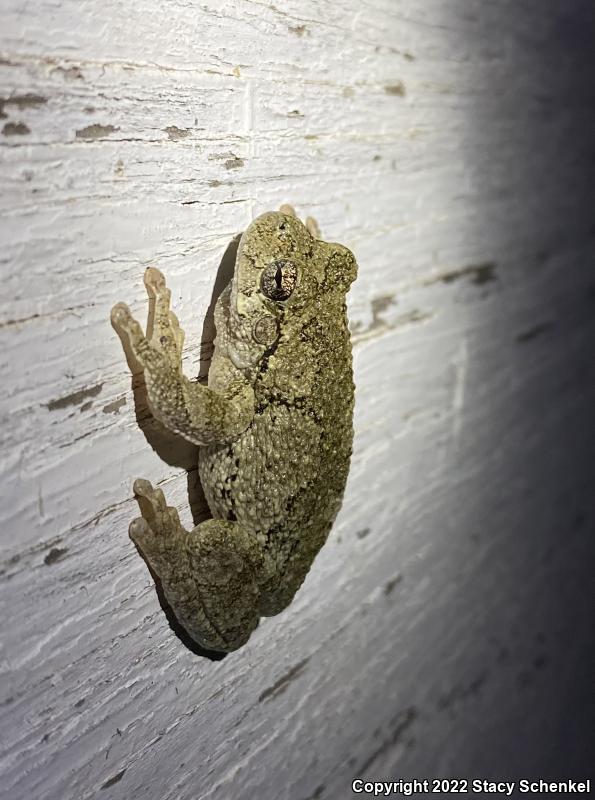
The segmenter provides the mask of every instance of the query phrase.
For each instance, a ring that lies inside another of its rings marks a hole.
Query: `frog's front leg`
[[[147,268],[144,281],[150,298],[154,303],[154,317],[152,329],[145,334],[124,303],[119,303],[113,307],[111,314],[112,323],[119,334],[129,346],[134,356],[143,368],[149,405],[154,416],[170,429],[194,444],[205,445],[228,441],[244,431],[254,415],[254,390],[240,374],[228,386],[224,395],[185,377],[182,370],[182,350],[184,334],[175,315],[170,309],[171,294],[160,271],[154,268]]]
[[[137,479],[133,487],[143,516],[132,521],[130,528],[131,537],[155,573],[159,576],[165,596],[179,622],[196,642],[207,649],[228,652],[235,650],[244,644],[258,624],[260,595],[259,581],[263,565],[262,548],[256,539],[243,530],[237,522],[211,519],[202,523],[189,532],[182,527],[176,510],[166,505],[163,493],[160,489],[154,489],[148,481]]]

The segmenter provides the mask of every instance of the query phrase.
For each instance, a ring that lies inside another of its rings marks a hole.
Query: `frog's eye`
[[[261,289],[265,296],[273,300],[280,301],[288,299],[292,293],[297,283],[297,268],[290,260],[277,260],[264,269],[261,276]]]
[[[257,320],[253,329],[253,336],[256,342],[263,345],[268,346],[274,343],[278,336],[278,323],[272,316],[264,316]]]

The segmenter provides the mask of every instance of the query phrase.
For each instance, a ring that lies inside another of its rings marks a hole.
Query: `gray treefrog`
[[[358,271],[354,256],[346,247],[321,241],[316,224],[310,217],[303,225],[289,205],[264,214],[253,221],[240,239],[233,278],[218,299],[215,309],[216,339],[207,386],[189,380],[182,372],[183,331],[170,307],[170,292],[159,269],[146,269],[145,286],[154,303],[154,321],[146,336],[123,302],[112,308],[111,321],[143,369],[152,414],[172,431],[200,446],[199,475],[213,517],[188,532],[182,527],[176,509],[167,506],[162,491],[145,480],[135,480],[134,489],[142,516],[132,521],[129,534],[161,582],[167,600],[180,624],[201,647],[226,653],[244,645],[262,617],[277,614],[289,605],[329,532],[341,504],[352,452],[354,388],[345,296]]]

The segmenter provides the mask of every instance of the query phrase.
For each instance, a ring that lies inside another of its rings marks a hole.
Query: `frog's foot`
[[[181,373],[182,365],[182,350],[184,339],[184,333],[175,314],[170,309],[171,291],[167,288],[164,276],[158,269],[149,267],[145,272],[144,281],[150,300],[149,318],[146,337],[137,321],[133,318],[127,305],[123,303],[119,303],[113,307],[111,314],[112,323],[116,329],[128,342],[137,360],[147,369],[160,367]]]
[[[317,239],[321,239],[320,229],[316,220],[312,217],[308,216],[305,221],[305,226],[312,236]],[[289,204],[284,204],[279,207],[279,212],[297,218],[297,214],[294,208]]]
[[[134,490],[142,515],[130,524],[130,535],[155,574],[159,577],[166,598],[177,619],[191,637],[204,648],[226,652],[236,649],[246,642],[258,623],[260,615],[260,591],[258,578],[263,564],[262,549],[258,542],[235,522],[224,520],[206,520],[189,533],[182,527],[176,509],[167,506],[162,490],[153,487],[148,481],[139,479],[134,482]]]
[[[130,524],[129,535],[152,567],[161,576],[168,573],[172,565],[178,558],[178,553],[183,549],[183,539],[187,534],[186,530],[182,527],[177,510],[166,505],[165,497],[161,489],[153,487],[149,481],[138,478],[134,483],[133,488],[142,516],[133,520]]]
[[[111,317],[113,325],[136,360],[143,368],[148,400],[153,415],[172,431],[195,444],[204,445],[226,441],[244,430],[252,419],[254,412],[254,394],[250,385],[242,378],[230,383],[225,395],[190,380],[182,374],[182,350],[184,335],[176,316],[170,309],[171,294],[160,271],[150,267],[145,273],[145,283],[150,300],[149,320],[146,335],[125,304],[120,302],[112,308]]]

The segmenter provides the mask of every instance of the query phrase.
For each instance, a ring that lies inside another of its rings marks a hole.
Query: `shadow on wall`
[[[482,711],[488,720],[480,738],[475,728],[460,732],[466,755],[456,758],[460,774],[502,772],[501,777],[593,777],[595,714],[595,639],[593,631],[595,540],[595,215],[595,5],[589,0],[527,0],[523,2],[473,3],[476,12],[465,47],[489,74],[493,93],[469,113],[461,149],[472,192],[477,199],[476,237],[484,252],[491,253],[492,279],[484,288],[498,303],[499,313],[474,321],[468,348],[474,352],[473,337],[481,337],[480,358],[470,358],[466,380],[474,390],[478,424],[462,434],[451,457],[462,479],[452,489],[463,500],[448,525],[484,545],[483,566],[459,589],[452,608],[439,610],[443,619],[456,618],[464,604],[475,603],[486,633],[506,631],[515,648],[501,647],[498,656],[515,677],[502,708],[502,693],[486,691]],[[454,54],[461,51],[461,27],[444,30]],[[502,605],[481,600],[495,586]],[[478,403],[482,387],[499,387]],[[516,153],[515,169],[510,172],[511,152]]]

